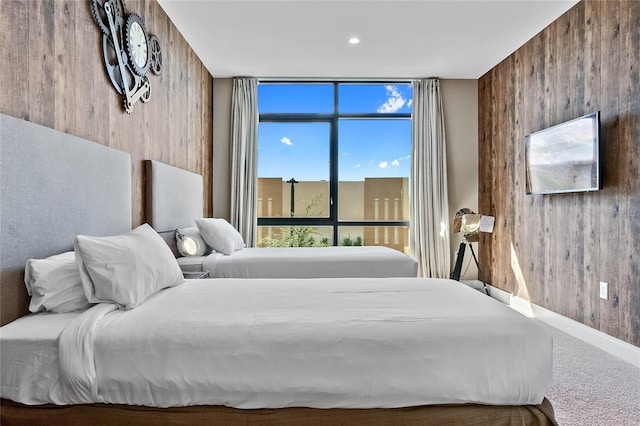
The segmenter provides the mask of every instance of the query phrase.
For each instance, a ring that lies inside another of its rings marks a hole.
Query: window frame
[[[339,173],[338,130],[339,120],[359,120],[412,119],[412,112],[374,113],[339,113],[339,88],[341,84],[361,84],[365,85],[380,84],[391,84],[395,83],[410,84],[410,80],[334,80],[330,81],[322,80],[264,80],[259,83],[270,84],[333,84],[334,105],[332,113],[259,113],[258,123],[328,123],[330,128],[329,137],[329,159],[330,163],[329,178],[329,216],[324,218],[290,217],[257,217],[257,226],[331,226],[333,231],[333,246],[339,246],[338,234],[341,226],[379,227],[383,226],[396,227],[410,227],[410,220],[400,221],[339,220],[338,211]]]

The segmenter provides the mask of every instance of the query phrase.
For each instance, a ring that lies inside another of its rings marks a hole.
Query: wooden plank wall
[[[479,250],[482,270],[493,285],[636,346],[640,346],[640,7],[639,1],[582,1],[479,79],[479,206],[481,213],[496,215],[495,233],[483,236]],[[604,150],[604,190],[594,193],[539,195],[525,195],[524,174],[524,139],[527,134],[594,111],[600,111]],[[609,300],[599,299],[599,281],[609,282]]]
[[[122,99],[110,82],[103,63],[101,33],[92,16],[88,1],[64,0],[15,1],[1,0],[0,9],[2,59],[0,112],[24,119],[131,153],[132,159],[132,227],[145,222],[144,159],[157,160],[201,174],[204,178],[204,216],[210,216],[212,211],[212,94],[213,78],[155,0],[126,0],[127,11],[139,14],[144,20],[148,32],[157,35],[161,44],[163,63],[162,76],[149,75],[152,92],[149,103],[136,102],[131,116],[124,112]]]

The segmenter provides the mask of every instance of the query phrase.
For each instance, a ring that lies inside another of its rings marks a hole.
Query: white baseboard
[[[640,348],[613,337],[609,335],[564,316],[537,305],[519,297],[487,284],[491,297],[499,301],[508,305],[524,315],[539,319],[547,324],[600,349],[635,366],[640,367]]]

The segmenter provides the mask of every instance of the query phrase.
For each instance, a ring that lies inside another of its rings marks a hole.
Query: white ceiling
[[[332,78],[393,79],[427,77],[458,79],[477,79],[492,68],[575,4],[578,0],[512,0],[494,1],[478,0],[426,1],[300,0],[296,1],[244,0],[229,1],[213,0],[158,0],[161,6],[214,77],[247,76],[263,78]],[[362,39],[359,45],[348,45],[348,39],[354,35]]]

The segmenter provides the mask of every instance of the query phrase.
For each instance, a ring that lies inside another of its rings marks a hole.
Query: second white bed
[[[384,277],[417,277],[418,263],[412,258],[394,249],[374,246],[356,247],[341,247],[275,248],[246,248],[239,250],[229,256],[214,252],[207,256],[178,258],[178,262],[184,270],[207,270],[212,278],[313,278]]]

